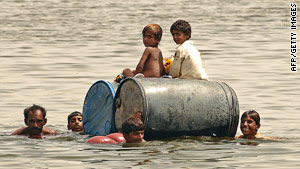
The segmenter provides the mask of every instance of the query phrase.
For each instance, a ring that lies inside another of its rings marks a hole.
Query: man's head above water
[[[41,135],[43,127],[47,123],[46,112],[45,108],[41,106],[33,104],[32,106],[24,109],[24,121],[26,125],[28,128],[28,134],[31,135]]]
[[[144,133],[145,127],[143,123],[139,118],[131,117],[124,121],[124,123],[122,125],[122,132],[124,137],[126,141],[126,143],[138,143],[145,142],[144,137]]]
[[[19,129],[12,133],[14,135],[27,135],[30,137],[39,137],[39,136],[48,134],[53,135],[57,134],[57,132],[51,129],[44,125],[47,123],[46,113],[46,109],[44,107],[37,105],[33,104],[33,105],[24,109],[24,122],[26,126]]]

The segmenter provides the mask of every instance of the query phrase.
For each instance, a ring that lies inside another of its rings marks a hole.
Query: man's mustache
[[[31,130],[41,130],[41,128],[36,127],[32,127],[34,128],[31,128]]]

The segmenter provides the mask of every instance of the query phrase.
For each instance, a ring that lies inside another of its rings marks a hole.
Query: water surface
[[[290,28],[290,1],[278,0],[232,0],[228,1],[210,0],[194,0],[190,1],[176,0],[166,2],[155,0],[151,1],[133,0],[129,1],[55,0],[48,1],[36,0],[0,0],[0,137],[0,168],[218,168],[295,168],[299,166],[300,138],[299,126],[300,122],[300,74],[290,72]],[[151,141],[140,147],[123,147],[119,145],[95,145],[85,144],[89,136],[66,133],[67,115],[74,110],[81,111],[86,92],[93,83],[99,80],[112,81],[114,76],[120,73],[124,67],[134,68],[139,60],[144,49],[141,32],[145,24],[156,23],[163,27],[163,36],[160,47],[165,57],[172,55],[176,47],[169,32],[170,25],[178,19],[188,20],[192,27],[192,40],[202,54],[203,65],[212,81],[226,82],[235,90],[239,99],[241,113],[252,108],[260,112],[262,125],[260,131],[264,136],[273,136],[281,139],[273,141],[262,140],[249,141],[224,138],[196,137],[186,137]],[[47,137],[41,140],[30,139],[20,136],[10,136],[9,134],[23,125],[23,109],[35,103],[42,105],[48,110],[48,126],[63,134]]]

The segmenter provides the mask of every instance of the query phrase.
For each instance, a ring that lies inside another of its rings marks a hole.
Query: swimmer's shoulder
[[[28,127],[26,126],[24,127],[22,127],[13,132],[12,135],[27,135],[28,133]]]
[[[257,135],[256,133],[255,138],[260,139],[272,140],[276,140],[276,138],[274,137],[266,137],[262,135],[260,134],[262,133],[257,132]]]
[[[263,137],[260,132],[257,132],[255,136],[255,138],[263,138]]]
[[[44,126],[42,130],[42,134],[45,135],[55,135],[58,133],[54,130],[53,130],[50,128],[46,126]]]

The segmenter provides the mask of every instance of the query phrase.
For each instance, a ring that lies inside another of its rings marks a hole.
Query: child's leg
[[[134,75],[132,71],[128,68],[125,68],[123,71],[123,75],[126,77],[134,77]]]

